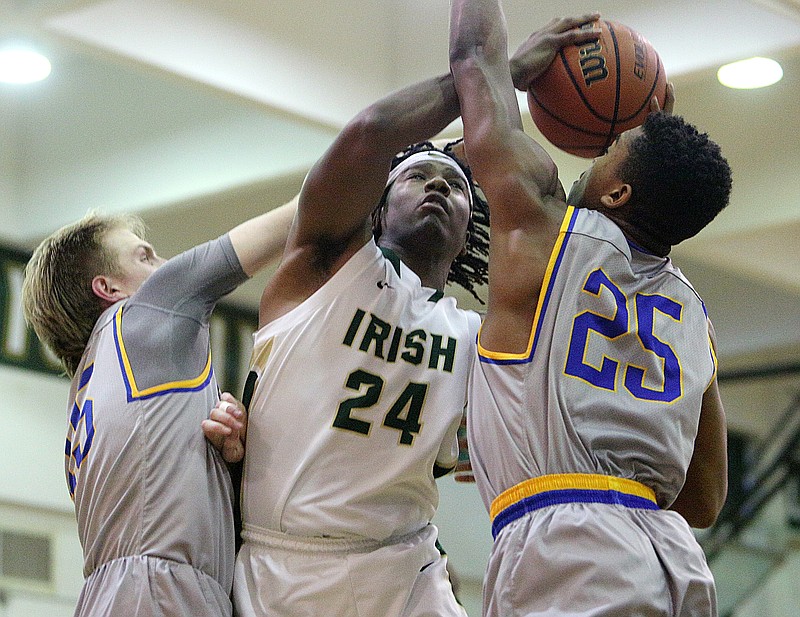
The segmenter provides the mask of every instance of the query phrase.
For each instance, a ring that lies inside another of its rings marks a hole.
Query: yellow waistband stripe
[[[504,491],[493,500],[490,510],[490,516],[492,520],[502,511],[526,498],[551,491],[568,490],[579,490],[612,491],[641,498],[656,503],[654,490],[634,480],[596,474],[571,473],[569,474],[551,474],[526,480]]]

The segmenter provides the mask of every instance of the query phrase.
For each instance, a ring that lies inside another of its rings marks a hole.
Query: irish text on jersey
[[[344,336],[343,343],[348,346],[373,355],[390,363],[401,361],[414,365],[420,365],[427,360],[427,368],[452,373],[456,354],[457,342],[455,338],[425,331],[424,329],[416,329],[405,333],[403,328],[389,323],[370,313],[369,318],[364,310],[358,309],[355,313]]]

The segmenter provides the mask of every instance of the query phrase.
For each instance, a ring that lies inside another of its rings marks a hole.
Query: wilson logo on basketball
[[[590,158],[601,155],[620,133],[642,124],[650,110],[650,102],[655,96],[663,107],[666,95],[667,83],[663,65],[655,49],[642,35],[622,24],[605,19],[585,24],[585,28],[597,28],[599,36],[582,43],[563,47],[549,67],[531,83],[527,96],[530,115],[542,135],[557,148],[581,157]]]
[[[583,45],[579,47],[580,65],[584,82],[588,88],[594,83],[606,79],[609,73],[599,40],[595,40]]]

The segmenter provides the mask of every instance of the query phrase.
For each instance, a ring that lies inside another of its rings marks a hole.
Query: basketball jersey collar
[[[386,259],[390,262],[398,276],[401,276],[401,260],[399,256],[392,250],[385,247],[379,246],[380,250]]]
[[[655,253],[639,245],[631,240],[626,236],[626,240],[629,246],[633,249],[641,253],[649,255],[654,257],[658,257],[663,259],[663,257],[658,255]]]
[[[398,276],[401,276],[401,258],[392,250],[390,248],[379,246],[378,248],[384,256],[390,263]],[[443,290],[435,290],[433,294],[428,299],[429,302],[438,302],[444,295]]]

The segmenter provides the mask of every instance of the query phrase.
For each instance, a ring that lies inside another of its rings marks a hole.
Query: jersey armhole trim
[[[146,399],[174,392],[191,391],[200,391],[210,383],[213,372],[210,349],[209,348],[206,364],[200,374],[193,379],[168,382],[140,390],[136,382],[122,336],[122,319],[123,305],[117,311],[114,317],[113,333],[118,358],[123,379],[125,383],[128,402],[139,399]]]
[[[564,257],[568,241],[580,211],[572,206],[568,206],[563,219],[557,239],[552,250],[544,278],[531,329],[528,345],[524,352],[515,354],[511,353],[489,351],[480,344],[480,330],[477,339],[478,355],[481,362],[495,364],[519,364],[531,362],[541,330],[544,315],[551,299],[554,282]]]

